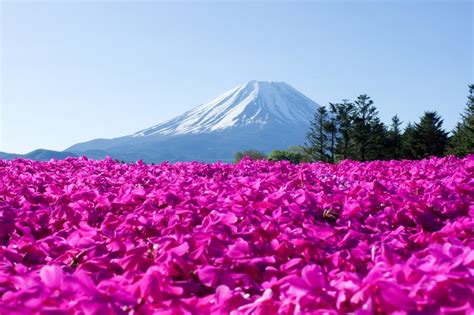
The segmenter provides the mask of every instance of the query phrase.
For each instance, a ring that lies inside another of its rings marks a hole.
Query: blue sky
[[[175,116],[243,82],[254,79],[287,82],[320,104],[354,98],[364,92],[373,98],[383,121],[388,122],[395,113],[405,122],[417,120],[424,110],[436,110],[444,117],[446,129],[452,129],[466,103],[467,85],[474,81],[473,18],[473,1],[395,1],[231,2],[219,3],[215,2],[103,1],[36,1],[1,1],[0,90],[0,151],[24,153],[39,148],[62,150],[75,143],[92,139],[114,137],[129,134]]]

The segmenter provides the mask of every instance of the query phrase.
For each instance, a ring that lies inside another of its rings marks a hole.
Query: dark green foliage
[[[284,160],[289,161],[294,164],[297,164],[303,162],[304,158],[303,154],[296,152],[292,152],[284,150],[273,150],[268,157],[268,160],[275,161],[280,161]]]
[[[441,157],[447,153],[463,157],[474,152],[474,84],[470,84],[467,107],[461,116],[461,121],[457,124],[452,137],[448,138],[448,134],[443,128],[443,120],[437,112],[427,110],[417,123],[408,123],[406,127],[402,132],[402,122],[396,114],[392,119],[389,129],[381,122],[376,108],[370,97],[366,95],[361,95],[353,102],[344,99],[341,103],[329,103],[329,113],[323,105],[316,112],[311,122],[310,130],[306,137],[307,141],[306,147],[298,149],[306,161],[316,161],[335,162],[345,159],[364,161],[388,159],[420,159],[435,156]]]
[[[353,103],[346,100],[340,103],[329,103],[329,114],[324,106],[319,108],[315,114],[311,123],[310,131],[307,136],[307,149],[311,152],[312,160],[320,160],[328,162],[336,162],[342,159],[350,159],[364,161],[391,159],[419,159],[434,156],[442,156],[447,152],[448,134],[442,127],[443,121],[436,112],[426,112],[417,124],[409,123],[403,132],[401,127],[402,123],[396,114],[392,119],[391,125],[387,128],[380,120],[377,109],[370,97],[364,94],[359,96]],[[461,156],[474,152],[474,85],[469,85],[470,91],[469,100],[461,122],[457,125],[449,147],[449,153]]]
[[[417,159],[426,158],[432,156],[436,156],[440,157],[444,155],[448,141],[448,136],[446,131],[442,127],[443,121],[436,111],[427,111],[420,119],[420,121],[414,125],[413,133],[408,144],[410,149],[411,157]]]
[[[307,146],[311,151],[311,153],[315,160],[320,161],[328,161],[329,158],[327,154],[328,144],[328,138],[327,133],[325,130],[325,126],[328,121],[328,114],[326,109],[324,106],[320,106],[316,111],[310,126],[310,130],[306,137],[307,141]]]
[[[335,118],[331,118],[331,119],[325,122],[323,126],[324,130],[327,135],[328,139],[329,161],[333,163],[335,162],[336,149],[337,137],[337,127]]]
[[[315,161],[311,153],[311,150],[304,146],[290,146],[287,151],[289,152],[301,154],[302,158],[301,162],[313,162]]]
[[[351,133],[351,159],[363,161],[381,159],[384,157],[384,146],[386,130],[384,125],[378,117],[378,112],[371,99],[366,95],[360,95],[354,103],[355,104],[355,108],[353,116],[353,127]]]
[[[412,123],[408,123],[408,124],[405,129],[401,139],[402,153],[402,157],[405,159],[413,159],[415,158],[412,151],[412,146],[414,145],[414,141],[415,127]]]
[[[457,124],[452,137],[449,144],[448,153],[456,155],[461,157],[474,152],[474,83],[469,86],[469,93],[468,100],[466,108],[464,112],[461,116],[461,121]]]
[[[346,100],[343,100],[342,103],[330,103],[330,112],[334,115],[336,122],[337,133],[340,139],[336,139],[337,141],[335,150],[337,155],[344,159],[348,159],[349,155],[351,136],[353,125],[354,104]]]
[[[367,156],[366,160],[382,160],[388,158],[385,149],[385,140],[387,136],[387,130],[385,125],[381,122],[378,117],[371,127],[372,133],[369,139],[369,146],[367,152]]]
[[[389,159],[400,159],[403,157],[402,142],[402,134],[401,125],[402,123],[396,114],[392,119],[392,122],[390,128],[387,132],[386,143],[386,157]]]
[[[267,158],[266,154],[260,151],[251,149],[250,150],[246,150],[242,152],[239,152],[235,153],[234,158],[235,163],[237,163],[241,161],[244,157],[247,157],[253,160],[260,160],[265,159]]]
[[[385,157],[386,153],[384,149],[387,131],[385,126],[378,117],[378,113],[371,99],[366,95],[362,95],[353,103],[345,100],[341,103],[329,103],[330,113],[328,114],[325,107],[318,109],[311,123],[310,131],[307,136],[308,142],[307,147],[310,149],[315,160],[320,160],[328,162],[335,162],[339,160],[349,158],[362,161],[369,160],[381,159]]]

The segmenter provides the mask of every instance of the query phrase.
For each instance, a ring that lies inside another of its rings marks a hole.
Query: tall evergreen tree
[[[336,149],[337,137],[338,139],[337,134],[336,119],[334,118],[330,118],[324,125],[324,130],[327,135],[328,141],[328,149],[330,154],[329,159],[329,161],[333,163],[335,162]]]
[[[384,153],[385,127],[378,117],[378,112],[369,96],[365,95],[360,95],[354,103],[355,105],[355,109],[353,117],[353,126],[351,134],[353,154],[354,159],[363,161],[379,159],[383,158]]]
[[[461,113],[461,121],[457,124],[452,137],[450,141],[449,146],[448,153],[460,156],[464,156],[470,153],[474,153],[474,83],[469,86],[469,93],[467,105],[463,115]]]
[[[336,154],[340,156],[343,160],[349,158],[353,118],[354,108],[354,104],[349,102],[348,100],[343,100],[342,103],[330,103],[330,111],[334,116],[336,120],[337,133],[339,137],[336,144]]]
[[[402,158],[407,159],[414,159],[415,157],[413,153],[412,148],[414,146],[414,142],[415,126],[410,122],[409,122],[406,127],[402,135],[401,140],[402,154]]]
[[[436,111],[428,111],[421,117],[419,122],[415,124],[411,148],[412,156],[417,159],[426,158],[432,156],[443,156],[445,152],[448,141],[448,133],[442,128],[443,120]]]
[[[398,159],[402,158],[403,154],[402,149],[402,134],[401,125],[402,123],[396,114],[392,119],[391,123],[390,128],[387,133],[386,144],[386,151],[387,153],[386,158],[391,159]]]
[[[369,139],[369,147],[368,147],[366,160],[373,160],[384,159],[386,158],[385,145],[387,134],[387,129],[383,122],[382,123],[377,116],[371,124],[371,133]]]
[[[327,148],[328,140],[326,132],[324,128],[328,120],[326,107],[320,106],[316,111],[310,125],[310,130],[306,137],[307,141],[307,146],[310,150],[315,160],[322,161],[328,161],[327,152]]]

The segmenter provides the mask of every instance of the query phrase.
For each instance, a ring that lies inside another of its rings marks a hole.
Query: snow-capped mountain
[[[247,149],[256,149],[268,152],[274,149],[284,149],[291,145],[303,144],[305,135],[318,104],[313,101],[286,83],[282,82],[249,81],[228,91],[208,102],[202,104],[170,120],[137,132],[131,135],[112,139],[98,139],[75,145],[65,150],[78,154],[83,154],[101,157],[106,153],[118,159],[129,160],[142,159],[149,162],[190,160],[213,161],[219,160],[231,161],[235,152]]]
[[[134,137],[151,135],[155,134],[170,135],[186,134],[219,131],[229,128],[255,125],[262,126],[270,122],[278,122],[282,124],[293,125],[308,125],[308,119],[312,114],[317,104],[286,83],[281,82],[249,81],[226,92],[212,100],[197,107],[171,120],[135,133]]]

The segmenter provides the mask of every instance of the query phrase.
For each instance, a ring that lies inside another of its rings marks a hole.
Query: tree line
[[[418,122],[410,122],[402,129],[402,122],[397,115],[393,117],[389,126],[385,125],[380,119],[374,102],[367,94],[359,95],[355,101],[344,100],[339,103],[331,103],[327,106],[322,106],[317,109],[311,122],[304,146],[292,147],[287,150],[273,150],[268,157],[262,152],[251,150],[237,153],[235,157],[236,161],[240,160],[244,155],[256,159],[267,158],[271,160],[289,160],[293,163],[319,161],[334,163],[346,159],[361,161],[402,159],[421,159],[433,156],[441,157],[450,154],[462,157],[474,152],[474,84],[470,84],[467,105],[451,136],[443,127],[443,118],[435,111],[426,111]]]

